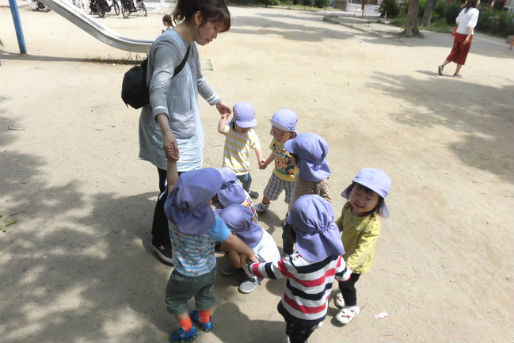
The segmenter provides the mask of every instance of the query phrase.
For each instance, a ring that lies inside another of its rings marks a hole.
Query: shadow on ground
[[[285,325],[283,321],[275,321],[253,320],[249,318],[246,314],[240,311],[238,306],[232,303],[224,303],[216,308],[214,314],[215,318],[230,318],[230,324],[225,327],[239,328],[244,329],[244,333],[242,335],[242,330],[218,330],[214,329],[213,333],[223,342],[263,342],[286,343],[287,339],[285,335]],[[270,311],[277,311],[273,307]]]
[[[427,79],[419,79],[406,75],[396,75],[380,72],[376,72],[373,78],[374,82],[367,86],[388,93],[392,97],[406,100],[416,106],[422,106],[428,110],[421,112],[400,112],[392,114],[393,119],[409,126],[430,128],[440,126],[446,127],[458,132],[465,134],[464,139],[451,144],[449,148],[462,162],[471,167],[491,172],[508,182],[513,183],[514,159],[512,145],[512,132],[514,132],[514,116],[512,110],[514,106],[514,84],[502,87],[493,87],[467,82],[465,80],[448,77],[440,77],[433,73],[434,77]],[[431,74],[431,71],[418,71],[418,73]],[[489,94],[478,98],[473,94]],[[447,102],[442,99],[452,99]],[[429,139],[428,136],[422,139]]]
[[[247,17],[243,16],[234,18],[230,30],[231,33],[249,34],[261,35],[266,34],[280,35],[284,38],[290,40],[313,42],[322,41],[328,38],[343,39],[348,39],[362,33],[345,33],[338,30],[333,30],[327,25],[308,25],[307,23],[313,22],[321,22],[321,16],[313,16],[305,25],[301,25],[279,21],[280,19],[287,18],[298,20],[299,18],[293,15],[289,16],[283,15],[276,15],[278,20],[270,19],[270,15],[266,13],[259,13],[262,18],[256,17]],[[305,18],[300,18],[304,20]]]
[[[86,195],[78,190],[79,182],[75,180],[63,185],[53,186],[43,181],[46,162],[35,156],[5,150],[0,152],[1,163],[9,164],[10,168],[0,168],[0,191],[7,205],[5,209],[17,219],[17,223],[0,234],[0,249],[3,265],[0,271],[0,293],[11,295],[0,303],[0,342],[43,342],[57,341],[68,342],[87,341],[108,342],[114,336],[126,341],[162,341],[176,325],[174,318],[165,311],[164,291],[171,269],[158,263],[142,242],[149,240],[148,230],[156,194],[146,193],[122,197],[109,193]],[[230,294],[237,291],[239,279],[221,276],[215,291],[229,299],[216,308],[215,317],[220,329],[211,332],[225,342],[285,342],[282,322],[259,321],[251,320],[232,303]],[[0,117],[0,145],[5,147],[16,138],[5,127],[9,122],[8,118]],[[222,330],[223,327],[244,328],[245,334],[241,337],[241,330]],[[142,326],[145,321],[152,326]]]

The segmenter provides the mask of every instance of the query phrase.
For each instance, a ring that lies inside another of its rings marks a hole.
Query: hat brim
[[[390,212],[386,204],[385,199],[384,199],[381,207],[378,212],[379,215],[384,218],[388,218],[390,216]],[[352,188],[352,184],[349,185],[349,186],[345,188],[341,194],[342,197],[348,199],[349,201],[351,189]],[[361,182],[355,182],[364,186]],[[370,188],[367,186],[366,186],[366,187]]]
[[[235,121],[236,125],[242,128],[252,128],[257,126],[257,121],[254,119],[250,121]]]
[[[243,188],[237,188],[233,186],[231,187],[219,190],[217,194],[218,194],[218,199],[220,203],[221,203],[223,207],[226,207],[232,204],[239,204],[243,203],[246,199],[246,196]]]
[[[274,127],[281,130],[291,132],[295,132],[296,134],[296,130],[292,130],[289,128],[283,125],[282,124],[271,119],[270,120],[270,121],[273,127]]]
[[[330,168],[327,161],[323,159],[323,162],[319,164],[312,163],[300,158],[299,165],[300,175],[306,180],[310,182],[319,182],[327,178],[331,175]]]
[[[329,229],[321,233],[308,234],[297,231],[296,236],[296,242],[298,251],[303,258],[311,262],[318,262],[323,260],[330,256],[339,256],[345,253],[342,241],[336,224],[334,222]]]

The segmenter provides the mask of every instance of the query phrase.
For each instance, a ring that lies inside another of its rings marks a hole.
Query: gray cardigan
[[[174,69],[179,65],[186,53],[188,44],[175,30],[169,29],[157,37],[152,46],[148,57],[147,78],[150,94],[150,103],[142,108],[139,124],[140,158],[149,161],[159,168],[165,170],[167,162],[162,146],[162,134],[156,119],[157,114],[164,114],[168,116],[171,130],[177,138],[180,156],[177,166],[179,171],[186,171],[201,168],[203,156],[203,132],[198,109],[198,95],[200,95],[211,105],[217,104],[220,100],[219,95],[211,88],[201,72],[199,56],[196,43],[192,42],[188,59],[182,70],[173,78]]]

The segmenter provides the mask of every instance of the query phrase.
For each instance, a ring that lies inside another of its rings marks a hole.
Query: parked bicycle
[[[112,9],[116,15],[119,15],[120,11],[120,7],[117,1],[118,0],[90,0],[90,8],[91,14],[98,14],[99,17],[104,17],[106,12],[111,12]]]
[[[121,11],[122,15],[124,18],[128,18],[130,14],[130,13],[137,12],[142,12],[145,17],[147,16],[147,12],[146,7],[143,0],[137,0],[137,5],[135,6],[132,0],[121,0]]]

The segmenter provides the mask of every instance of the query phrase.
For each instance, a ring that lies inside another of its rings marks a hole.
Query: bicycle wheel
[[[113,3],[113,8],[116,15],[119,15],[120,13],[120,8],[117,2],[114,0]]]
[[[128,18],[130,14],[130,9],[127,5],[122,2],[121,11],[122,15],[124,18]]]
[[[141,10],[142,10],[145,17],[147,16],[147,11],[144,3],[142,3],[141,6]]]

